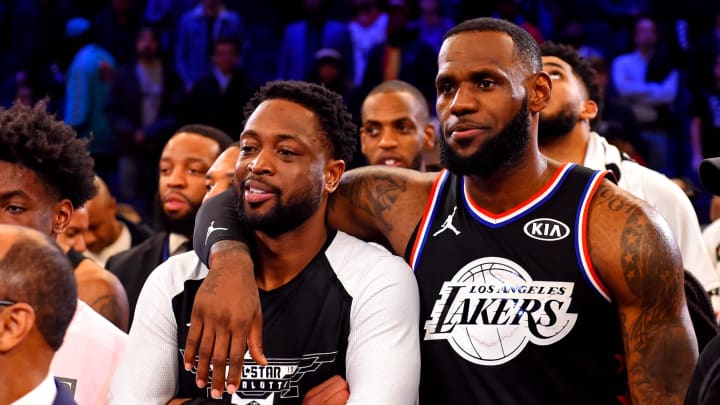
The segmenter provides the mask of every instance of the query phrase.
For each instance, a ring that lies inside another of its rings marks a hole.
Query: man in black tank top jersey
[[[336,195],[329,202],[328,223],[361,238],[380,241],[399,254],[405,254],[418,279],[421,307],[420,329],[422,357],[420,403],[510,403],[514,404],[577,403],[681,403],[698,353],[684,297],[682,262],[667,225],[647,204],[617,188],[604,173],[553,161],[540,154],[537,143],[539,114],[548,104],[552,85],[549,75],[543,72],[538,44],[521,28],[504,20],[482,18],[463,22],[446,33],[439,55],[436,105],[440,123],[442,160],[447,170],[438,175],[391,168],[369,167],[346,172]],[[258,308],[258,303],[232,295],[237,282],[198,296],[202,322],[194,322],[187,340],[186,360],[214,345],[205,335],[232,335],[237,348],[215,338],[215,351],[243,352],[249,328],[237,326],[257,321],[258,311],[235,311],[227,322],[222,319],[230,308]],[[216,233],[211,240],[195,243],[202,260],[211,261],[209,278],[221,283],[242,271],[233,265],[244,257],[237,221],[217,214],[229,198],[222,195],[205,205],[196,228],[196,241],[211,222],[229,230]],[[248,342],[252,355],[261,355],[259,336],[252,328]],[[228,381],[237,384],[240,361],[231,362]],[[222,376],[224,368],[213,371]]]

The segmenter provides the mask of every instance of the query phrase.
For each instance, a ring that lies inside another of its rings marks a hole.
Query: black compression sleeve
[[[193,247],[200,260],[206,265],[208,265],[210,250],[214,243],[223,240],[234,240],[246,242],[247,238],[239,225],[238,216],[236,209],[236,197],[232,188],[227,190],[203,202],[196,216],[193,240]]]

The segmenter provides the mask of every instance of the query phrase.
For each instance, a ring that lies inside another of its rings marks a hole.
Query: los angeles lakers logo
[[[466,360],[481,365],[498,365],[508,362],[521,353],[527,344],[550,345],[564,338],[573,328],[578,314],[567,313],[571,302],[574,283],[533,281],[525,270],[513,261],[498,257],[486,257],[470,262],[458,271],[452,280],[444,283],[429,320],[424,324],[425,340],[447,340],[453,349]]]

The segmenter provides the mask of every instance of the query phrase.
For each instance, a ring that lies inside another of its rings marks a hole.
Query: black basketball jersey
[[[620,403],[627,394],[627,377],[624,365],[622,338],[614,306],[606,288],[596,275],[589,259],[586,237],[588,207],[594,193],[607,172],[597,172],[572,164],[564,164],[544,188],[518,207],[496,216],[472,202],[462,177],[443,170],[435,183],[426,212],[408,246],[407,258],[416,275],[420,291],[422,360],[420,400],[423,404],[597,404]]]
[[[247,356],[244,362],[240,385],[237,393],[231,396],[224,392],[225,403],[242,404],[300,404],[307,391],[334,375],[345,376],[345,361],[350,329],[350,311],[352,299],[327,258],[326,250],[335,237],[334,231],[328,238],[326,245],[306,268],[287,284],[270,291],[259,291],[263,316],[263,334],[264,352],[268,361],[268,366],[260,366]],[[177,323],[178,348],[184,347],[188,331],[193,301],[202,280],[185,280],[184,291],[173,298],[172,304]],[[206,389],[197,389],[194,370],[188,372],[179,367],[178,398],[211,397],[209,392],[210,382]],[[178,356],[181,365],[183,352],[179,349]]]

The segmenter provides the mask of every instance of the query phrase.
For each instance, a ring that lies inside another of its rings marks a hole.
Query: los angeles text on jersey
[[[468,361],[483,365],[499,365],[509,361],[521,353],[528,342],[538,345],[550,345],[564,338],[573,328],[578,314],[567,313],[571,302],[574,283],[554,281],[533,281],[525,270],[515,262],[501,257],[486,257],[472,261],[460,269],[450,281],[443,283],[429,320],[425,322],[425,340],[447,340],[456,353]]]

